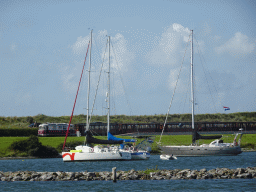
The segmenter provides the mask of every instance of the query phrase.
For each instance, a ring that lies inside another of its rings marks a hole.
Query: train
[[[38,134],[38,136],[65,136],[67,132],[68,124],[66,123],[44,123],[39,125]],[[76,134],[76,132],[73,124],[70,124],[69,132],[68,135],[71,136],[75,136]]]

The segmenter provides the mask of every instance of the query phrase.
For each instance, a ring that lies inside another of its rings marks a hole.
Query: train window
[[[49,125],[49,130],[55,130],[56,129],[56,125],[52,124]]]
[[[47,128],[47,126],[43,126],[39,127],[39,130],[46,130]]]

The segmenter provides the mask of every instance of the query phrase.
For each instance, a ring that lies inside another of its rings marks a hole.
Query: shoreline
[[[238,168],[234,169],[224,168],[219,168],[208,170],[204,168],[199,171],[197,170],[184,169],[164,170],[137,171],[133,169],[128,171],[115,171],[116,167],[112,169],[112,172],[105,171],[101,172],[89,172],[85,171],[81,172],[64,172],[60,171],[54,172],[46,172],[26,171],[4,172],[0,171],[0,180],[3,181],[59,181],[81,181],[79,180],[94,181],[98,180],[107,181],[114,181],[112,182],[127,180],[179,180],[204,179],[202,180],[209,179],[256,179],[256,167]]]
[[[0,157],[0,160],[11,160],[22,159],[20,160],[25,159],[47,159],[46,157],[44,158],[30,156],[24,157],[19,156],[15,157]],[[256,152],[256,150],[254,149],[242,149],[242,152]],[[57,157],[49,157],[52,158],[62,158],[61,154]],[[150,154],[153,155],[162,155],[157,153],[156,153],[154,154]]]

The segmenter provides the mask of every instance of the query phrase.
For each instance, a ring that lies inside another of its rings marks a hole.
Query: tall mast
[[[88,89],[87,104],[87,114],[86,127],[86,131],[90,130],[89,129],[89,103],[90,87],[90,80],[91,64],[91,57],[92,41],[92,31],[94,30],[91,30],[91,36],[90,45],[91,43],[90,50],[90,55],[89,62],[88,77]]]
[[[108,78],[108,89],[107,96],[108,108],[107,123],[107,134],[110,130],[110,35],[109,37],[109,63]]]
[[[193,77],[194,79],[193,74],[193,30],[191,30],[191,94],[192,110],[192,128],[194,131],[194,94],[193,81]]]

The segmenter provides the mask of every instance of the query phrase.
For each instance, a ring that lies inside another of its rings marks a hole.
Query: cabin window
[[[56,125],[49,125],[49,130],[56,130]]]
[[[43,127],[39,127],[39,130],[46,130],[48,128],[44,126]]]

